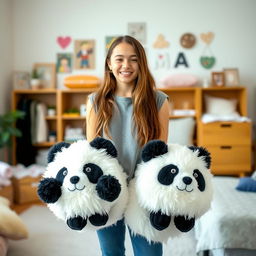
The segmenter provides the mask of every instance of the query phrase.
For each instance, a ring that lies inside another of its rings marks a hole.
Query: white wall
[[[11,82],[12,66],[13,62],[12,43],[13,42],[12,37],[12,2],[8,0],[0,0],[0,115],[6,112],[10,107]],[[3,152],[0,148],[0,161],[4,159]]]
[[[11,79],[13,59],[13,54],[12,49],[13,51],[12,28],[12,1],[6,0],[0,0],[0,57],[1,55],[0,62],[0,114],[4,113],[10,106]]]
[[[96,39],[96,69],[87,73],[95,74],[102,77],[104,54],[105,36],[112,35],[127,34],[127,22],[147,22],[147,40],[146,47],[153,74],[157,81],[170,72],[189,72],[197,75],[202,79],[206,77],[210,78],[210,71],[220,71],[224,68],[231,67],[239,67],[241,83],[249,88],[249,116],[255,119],[256,111],[254,105],[256,78],[255,66],[256,54],[255,47],[256,37],[255,22],[256,0],[193,0],[189,1],[183,0],[160,0],[156,1],[142,0],[133,0],[127,1],[117,0],[13,0],[14,42],[14,55],[13,62],[15,70],[31,70],[33,63],[38,62],[56,62],[56,53],[61,51],[56,42],[57,36],[70,36],[74,39]],[[171,57],[171,70],[153,70],[155,49],[151,46],[159,33],[163,33],[170,44],[169,53]],[[216,37],[210,47],[213,54],[218,61],[212,70],[206,70],[200,66],[199,59],[202,54],[205,45],[198,39],[201,32],[213,31]],[[198,42],[192,50],[185,50],[179,46],[180,36],[186,32],[192,32],[197,36]],[[173,69],[179,51],[185,52],[190,68],[188,69],[181,67]],[[73,43],[64,51],[73,52]]]

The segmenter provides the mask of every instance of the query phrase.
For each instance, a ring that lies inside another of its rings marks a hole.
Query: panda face
[[[199,157],[198,151],[194,151],[185,146],[170,144],[168,147],[168,152],[160,155],[146,162],[142,162],[136,172],[136,187],[139,197],[138,199],[142,207],[153,210],[155,212],[161,211],[166,214],[171,214],[173,210],[181,209],[180,210],[179,214],[185,214],[189,206],[191,209],[191,216],[195,216],[205,209],[208,208],[211,195],[211,183],[210,185],[211,176],[203,157]]]
[[[98,181],[98,180],[103,174],[103,172],[101,168],[97,165],[93,163],[85,163],[81,169],[83,170],[76,173],[75,174],[71,172],[69,173],[68,169],[66,167],[62,167],[58,172],[56,178],[57,181],[65,188],[69,191],[71,192],[84,190],[86,187],[90,187],[91,183],[95,185]]]
[[[176,185],[176,188],[181,191],[188,192],[192,192],[194,189],[192,184],[196,181],[197,185],[197,187],[202,193],[205,189],[205,181],[203,176],[201,172],[197,169],[194,169],[192,173],[194,179],[188,175],[184,175],[180,178],[180,182]],[[179,169],[176,165],[172,164],[163,167],[159,172],[157,178],[160,184],[164,185],[165,186],[169,186],[174,182],[175,178],[179,173]]]

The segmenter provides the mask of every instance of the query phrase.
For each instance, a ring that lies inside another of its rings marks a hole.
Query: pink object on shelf
[[[195,76],[191,74],[171,74],[165,77],[165,78],[161,80],[161,86],[164,87],[187,87],[196,86],[198,82],[198,78]]]

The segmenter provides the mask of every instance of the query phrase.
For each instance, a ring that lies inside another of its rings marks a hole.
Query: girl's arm
[[[90,100],[88,98],[86,108],[86,137],[89,142],[93,140],[96,136],[97,138],[96,131],[96,118],[97,118],[95,110]]]
[[[161,130],[160,137],[158,138],[166,143],[167,143],[168,135],[169,117],[169,112],[170,114],[169,107],[169,103],[168,99],[166,99],[160,109],[158,115],[159,115],[159,119]]]

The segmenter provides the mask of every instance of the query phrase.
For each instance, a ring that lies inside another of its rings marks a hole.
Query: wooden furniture
[[[56,106],[56,116],[46,116],[47,123],[50,131],[56,131],[56,142],[46,141],[42,143],[38,143],[33,145],[36,149],[48,148],[57,142],[64,140],[65,129],[67,126],[76,127],[84,127],[85,117],[79,115],[69,114],[65,114],[68,109],[80,109],[80,104],[85,104],[87,100],[87,96],[96,89],[76,89],[68,90],[46,89],[30,90],[14,90],[12,94],[12,109],[16,109],[18,103],[20,99],[25,98],[38,101],[46,104],[46,106]],[[12,154],[13,164],[17,164],[15,152],[16,152],[16,142],[17,141],[13,140],[13,145]]]
[[[228,174],[242,175],[246,172],[251,172],[251,123],[219,122],[209,123],[205,124],[201,122],[201,118],[205,110],[204,96],[207,95],[231,99],[235,98],[238,102],[237,107],[237,111],[243,116],[247,116],[247,100],[245,87],[214,87],[208,88],[191,87],[187,88],[177,88],[159,89],[169,95],[171,108],[170,119],[188,117],[193,117],[196,122],[196,130],[193,142],[197,145],[206,147],[211,153],[213,161],[212,166],[212,170],[214,174],[230,175]],[[17,108],[18,101],[23,97],[44,102],[47,106],[52,105],[56,105],[56,116],[47,116],[46,119],[50,130],[56,131],[57,141],[64,141],[65,129],[68,126],[80,128],[84,126],[85,120],[85,116],[75,115],[66,115],[65,113],[68,109],[73,108],[79,109],[81,105],[86,103],[88,95],[97,89],[89,88],[87,89],[68,89],[64,90],[52,89],[26,90],[17,90],[13,91],[12,100],[12,105],[13,109]],[[55,142],[46,142],[35,145],[36,149],[51,147]],[[13,147],[13,163],[16,164],[16,156],[15,158],[16,144],[14,140]]]
[[[251,122],[238,122],[226,121],[207,123],[202,123],[200,115],[197,124],[197,145],[206,147],[212,155],[212,173],[220,175],[237,175],[244,176],[246,172],[251,172],[251,167],[252,131]],[[205,95],[228,99],[237,99],[237,112],[242,116],[247,116],[247,103],[246,88],[242,87],[220,87],[222,88],[213,87],[211,88],[205,88],[201,90],[201,108],[199,112],[201,116],[205,111],[205,100],[204,102]]]

